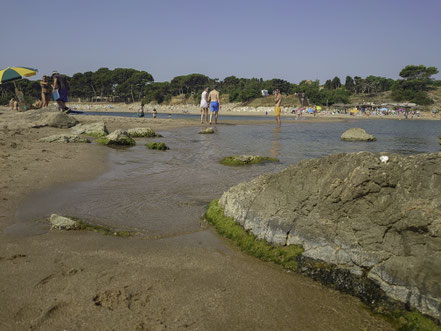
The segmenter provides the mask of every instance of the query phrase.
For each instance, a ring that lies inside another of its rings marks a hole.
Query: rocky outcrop
[[[278,173],[259,177],[250,182],[237,185],[224,194],[220,200],[226,216],[231,217],[256,236],[274,245],[302,245],[304,249],[303,258],[315,261],[323,261],[332,266],[334,275],[338,270],[373,283],[390,298],[411,306],[437,319],[441,317],[441,153],[423,154],[413,156],[387,155],[377,154],[365,152],[346,154],[337,154],[317,159],[305,160]]]
[[[84,124],[79,124],[75,126],[71,129],[73,134],[79,135],[80,134],[84,134],[96,137],[102,137],[108,135],[109,133],[104,122],[94,122],[96,123]]]
[[[367,133],[364,129],[360,128],[351,128],[343,133],[341,137],[341,140],[348,141],[376,141],[375,137]]]
[[[55,229],[64,230],[75,230],[80,228],[80,224],[76,221],[66,217],[60,216],[56,214],[52,214],[50,218],[51,228],[51,230]]]
[[[66,114],[58,111],[59,112],[48,112],[44,114],[41,119],[36,123],[34,127],[42,127],[46,126],[58,128],[69,128],[74,126],[78,124],[78,121],[74,118],[73,117]]]
[[[157,135],[155,131],[150,128],[146,127],[148,128],[134,128],[126,130],[131,137],[162,137],[162,136],[158,134]]]
[[[274,158],[262,156],[254,155],[240,155],[236,156],[227,156],[220,160],[221,164],[230,166],[234,166],[249,165],[262,163],[269,162],[278,162],[279,160]]]
[[[59,143],[89,143],[91,142],[87,139],[79,136],[71,134],[72,135],[64,134],[60,134],[58,135],[54,135],[47,137],[39,139],[40,142]]]
[[[132,146],[136,144],[136,142],[128,135],[127,131],[121,130],[115,130],[115,131],[108,135],[104,137],[100,138],[97,139],[96,142],[104,145],[123,145]]]
[[[215,132],[213,128],[212,127],[208,127],[210,128],[207,128],[203,130],[200,131],[199,134],[213,134]]]

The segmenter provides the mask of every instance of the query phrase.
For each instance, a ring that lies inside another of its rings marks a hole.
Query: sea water
[[[160,132],[165,137],[150,139],[137,139],[137,145],[131,148],[115,149],[109,148],[109,171],[91,181],[72,183],[32,194],[18,207],[16,215],[17,222],[28,222],[48,216],[53,213],[78,217],[90,222],[136,231],[152,238],[162,238],[200,231],[200,218],[210,201],[218,198],[232,186],[262,174],[277,172],[306,158],[314,158],[334,153],[366,151],[408,154],[431,152],[439,152],[441,148],[436,139],[441,133],[441,127],[438,121],[354,120],[342,122],[304,123],[284,123],[279,130],[273,124],[255,125],[217,125],[215,134],[198,134],[200,127],[190,127],[177,130]],[[251,154],[278,158],[281,162],[241,167],[222,166],[219,161],[223,156]],[[340,140],[341,133],[352,127],[360,127],[377,137],[377,142],[345,142]],[[146,149],[144,144],[149,141],[163,141],[171,148],[167,152]]]

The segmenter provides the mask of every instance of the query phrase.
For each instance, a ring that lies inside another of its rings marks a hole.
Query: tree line
[[[153,77],[150,73],[133,69],[119,68],[112,70],[105,68],[101,68],[94,72],[77,73],[67,79],[70,81],[70,96],[74,98],[80,98],[85,101],[141,102],[146,103],[154,102],[161,103],[168,101],[174,96],[183,95],[187,98],[193,98],[195,102],[199,99],[200,94],[205,87],[211,88],[216,85],[221,94],[228,94],[230,102],[246,102],[261,96],[261,91],[266,89],[270,95],[276,88],[285,94],[304,93],[312,104],[321,105],[331,105],[335,103],[350,103],[350,95],[361,94],[376,94],[381,92],[390,91],[394,100],[413,102],[423,105],[434,103],[428,96],[427,92],[436,85],[441,85],[440,81],[436,81],[431,77],[439,72],[436,67],[426,67],[422,65],[409,65],[402,69],[399,75],[401,79],[396,80],[371,75],[365,78],[347,76],[343,85],[339,77],[327,80],[322,86],[318,80],[314,81],[305,80],[298,84],[294,84],[282,79],[242,78],[230,76],[222,80],[211,78],[202,74],[191,74],[174,77],[170,82],[155,82]],[[40,98],[40,88],[39,81],[24,79],[15,82],[17,86],[29,98]],[[0,104],[6,104],[13,94],[15,86],[11,83],[0,85]]]

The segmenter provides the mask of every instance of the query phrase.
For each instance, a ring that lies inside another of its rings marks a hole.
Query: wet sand
[[[182,232],[171,237],[151,238],[121,238],[80,231],[70,232],[52,231],[37,235],[16,229],[11,235],[4,231],[17,223],[14,217],[18,204],[32,192],[70,182],[89,180],[106,171],[108,148],[92,144],[56,144],[40,143],[35,139],[70,130],[49,128],[20,128],[20,115],[0,109],[0,181],[1,185],[0,212],[0,329],[10,330],[39,329],[80,329],[89,330],[122,329],[126,330],[145,329],[161,330],[166,329],[262,329],[305,330],[317,329],[338,330],[386,330],[392,328],[385,321],[370,314],[358,299],[337,292],[299,275],[285,271],[278,266],[260,261],[239,251],[227,241],[217,235],[204,223],[187,233]],[[199,125],[198,120],[165,120],[118,118],[104,118],[109,129],[149,126],[156,130],[172,130],[183,126]],[[77,116],[81,122],[98,121],[90,116]]]

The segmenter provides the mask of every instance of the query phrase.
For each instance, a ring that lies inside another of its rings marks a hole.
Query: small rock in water
[[[344,132],[341,136],[341,140],[348,141],[376,141],[376,138],[372,135],[368,134],[364,129],[360,128],[351,128]]]
[[[78,222],[66,217],[61,216],[56,214],[52,214],[50,218],[51,228],[51,230],[55,229],[66,230],[74,230],[79,228],[80,227]]]
[[[214,133],[214,129],[211,127],[207,128],[206,129],[199,132],[199,134],[212,134]]]

